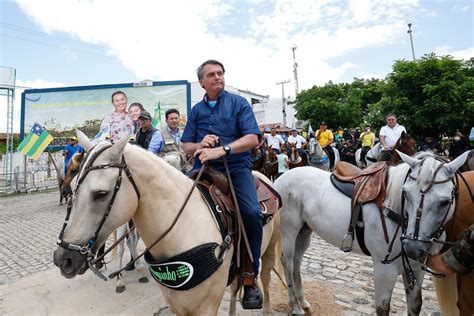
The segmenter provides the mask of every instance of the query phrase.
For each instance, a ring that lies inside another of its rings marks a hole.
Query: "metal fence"
[[[19,168],[15,168],[14,172],[8,174],[0,173],[0,195],[5,195],[15,193],[29,193],[35,191],[58,187],[57,173],[55,168],[42,167],[38,167],[25,172],[23,171],[19,172]]]

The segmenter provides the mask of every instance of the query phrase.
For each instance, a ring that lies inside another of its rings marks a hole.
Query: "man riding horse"
[[[316,139],[319,143],[322,148],[326,153],[328,156],[330,160],[330,169],[332,169],[334,165],[335,160],[335,156],[334,151],[332,147],[332,143],[334,142],[334,138],[333,133],[329,130],[327,128],[327,123],[323,121],[320,125],[320,129],[316,131],[315,136]]]
[[[260,216],[260,210],[252,174],[252,160],[250,154],[250,150],[258,145],[260,133],[253,111],[247,100],[240,96],[225,91],[224,65],[216,60],[207,60],[196,70],[200,86],[206,90],[203,100],[196,104],[191,111],[181,140],[185,152],[196,157],[194,168],[199,168],[201,164],[206,163],[219,171],[225,171],[224,162],[218,158],[226,156],[230,173],[250,243],[251,253],[254,260],[252,266],[247,263],[244,268],[244,294],[242,302],[243,309],[259,309],[262,305],[262,296],[256,281],[259,269],[260,250],[262,242],[262,220]]]
[[[391,156],[390,152],[401,136],[402,132],[407,132],[404,126],[397,123],[397,118],[395,114],[388,114],[386,117],[387,125],[382,127],[380,131],[380,135],[379,139],[382,146],[382,150],[379,157],[378,161],[390,161]]]
[[[297,150],[302,158],[305,166],[308,164],[308,159],[307,154],[304,149],[304,148],[307,144],[307,143],[306,139],[302,136],[298,134],[297,130],[294,128],[292,129],[292,133],[293,134],[288,137],[288,142],[289,144],[293,144],[295,145]]]

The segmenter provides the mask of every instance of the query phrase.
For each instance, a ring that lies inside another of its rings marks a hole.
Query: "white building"
[[[236,88],[227,84],[224,88],[228,91],[246,98],[249,103],[251,104],[258,123],[260,125],[264,124],[281,123],[283,122],[283,112],[282,99],[280,98],[270,99],[268,95],[263,95],[255,93],[251,91]],[[201,100],[205,93],[205,91],[199,84],[199,82],[191,82],[191,106],[193,106]],[[285,108],[286,114],[287,127],[293,127],[297,126],[294,108],[290,105],[286,104]]]

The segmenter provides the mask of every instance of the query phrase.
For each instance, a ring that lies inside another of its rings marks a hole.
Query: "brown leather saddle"
[[[357,227],[357,222],[362,220],[361,212],[361,205],[371,202],[376,203],[379,208],[386,241],[388,244],[388,235],[386,230],[386,226],[383,214],[383,204],[386,192],[386,185],[385,183],[388,172],[388,167],[386,163],[382,161],[373,164],[367,168],[362,170],[352,164],[345,162],[340,162],[337,164],[334,172],[331,176],[331,183],[343,193],[351,198],[351,220],[349,224],[347,233],[344,237],[340,249],[346,252],[351,251],[354,238],[354,228]],[[367,255],[368,251],[364,245],[360,245],[362,249]],[[346,241],[350,235],[351,239],[349,244]],[[359,244],[360,242],[359,233],[358,235]]]
[[[223,210],[233,214],[236,210],[230,191],[229,183],[226,176],[222,173],[211,168],[206,167],[201,176],[200,182],[209,188],[209,191],[214,202]],[[254,176],[254,181],[257,193],[257,195],[262,215],[267,219],[266,222],[270,221],[273,214],[281,208],[282,204],[280,195],[268,184]],[[197,178],[198,171],[195,170],[190,173],[189,177],[193,179]]]

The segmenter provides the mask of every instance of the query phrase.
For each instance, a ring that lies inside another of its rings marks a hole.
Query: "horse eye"
[[[448,206],[451,202],[451,200],[442,200],[439,202],[442,207]]]
[[[93,199],[96,200],[101,199],[107,196],[108,195],[108,191],[105,191],[101,190],[103,191],[98,191],[93,193]]]

